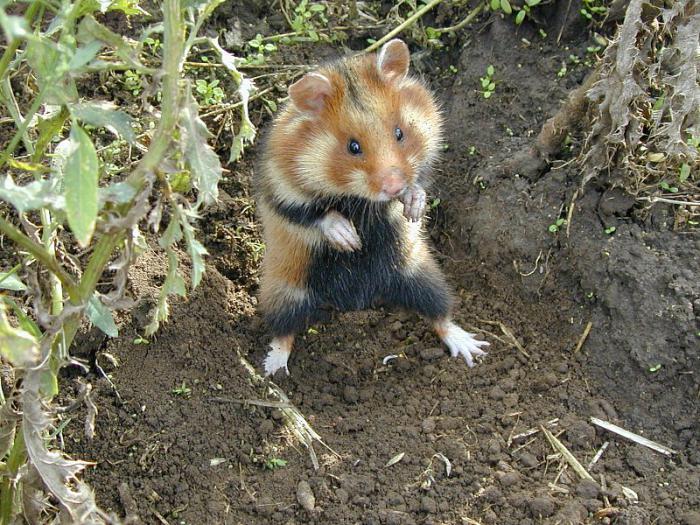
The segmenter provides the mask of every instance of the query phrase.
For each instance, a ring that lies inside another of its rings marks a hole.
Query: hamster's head
[[[409,186],[425,177],[440,148],[442,133],[442,119],[435,101],[422,82],[408,75],[410,58],[408,48],[403,41],[396,39],[385,44],[377,54],[347,58],[307,74],[289,88],[290,102],[282,140],[287,143],[274,146],[277,152],[286,156],[297,181],[305,190],[319,194],[360,197],[375,201],[388,201],[398,196]]]

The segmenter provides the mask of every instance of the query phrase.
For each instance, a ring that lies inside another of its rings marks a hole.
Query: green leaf
[[[6,317],[4,303],[0,307],[0,355],[13,365],[19,368],[26,368],[34,366],[38,363],[40,355],[38,342],[34,336],[28,332],[21,329],[11,326]]]
[[[487,68],[487,75],[492,78],[495,73],[495,69],[493,65],[489,65]]]
[[[137,47],[136,43],[116,33],[97,21],[93,16],[89,15],[82,18],[78,28],[78,42],[89,43],[95,40],[102,42],[115,49],[117,55],[126,62],[131,67],[144,70],[144,66],[137,60],[135,49]]]
[[[93,60],[102,47],[102,43],[96,40],[91,41],[84,46],[78,48],[68,64],[70,71],[75,72],[79,70]]]
[[[226,68],[236,84],[239,86],[243,79],[243,75],[238,71],[237,66],[244,61],[243,59],[236,57],[222,48],[218,42],[218,38],[210,38],[208,41],[212,48],[216,51],[220,58],[221,64]],[[261,45],[260,41],[257,41],[255,47],[259,47]],[[252,46],[252,41],[248,44]]]
[[[516,25],[521,25],[525,18],[526,14],[525,10],[520,10],[517,14],[515,18],[515,21]]]
[[[33,336],[38,340],[42,337],[42,332],[34,321],[29,317],[26,314],[17,304],[14,300],[7,296],[0,296],[0,298],[4,304],[8,305],[12,310],[13,314],[17,320],[20,327],[21,328]]]
[[[502,10],[505,14],[511,14],[512,12],[512,8],[510,4],[509,0],[500,0],[500,6]]]
[[[527,5],[531,7],[533,7],[539,4],[540,4],[541,0],[525,0]]]
[[[126,16],[137,15],[148,15],[150,14],[138,5],[138,0],[122,0],[110,1],[100,0],[101,8],[101,12],[110,11],[122,11]]]
[[[218,183],[222,175],[222,168],[218,156],[208,144],[207,139],[210,135],[204,123],[199,117],[197,104],[189,89],[181,113],[180,125],[183,132],[184,156],[190,168],[192,183],[198,191],[197,205],[203,204],[208,205],[216,201],[218,197]]]
[[[39,88],[46,93],[45,103],[61,105],[69,101],[78,99],[78,95],[74,80],[66,74],[69,70],[69,63],[72,57],[72,49],[59,45],[48,39],[33,39],[28,40],[25,56],[35,75]]]
[[[59,391],[56,373],[47,367],[39,371],[40,377],[39,381],[40,385],[40,391],[43,397],[50,399],[58,395]]]
[[[0,272],[0,289],[4,289],[14,291],[24,291],[28,288],[15,273],[11,271],[12,272]]]
[[[96,152],[93,144],[86,132],[75,123],[70,131],[71,152],[66,161],[64,169],[64,184],[65,206],[68,223],[81,247],[87,247],[94,232],[98,211],[98,161]]]
[[[15,184],[12,178],[8,175],[0,180],[0,199],[10,203],[16,208],[19,213],[46,207],[50,208],[54,210],[59,210],[65,208],[65,198],[59,193],[57,179],[53,179],[34,181],[23,186],[19,186]]]
[[[500,5],[500,0],[490,0],[490,9],[494,11],[498,9]]]
[[[0,26],[5,34],[7,41],[11,42],[16,39],[24,38],[31,32],[26,20],[23,17],[8,15],[2,10],[0,10]]]
[[[196,288],[200,282],[205,270],[203,256],[208,254],[207,250],[199,241],[195,239],[195,234],[194,229],[189,220],[194,214],[185,210],[178,206],[181,209],[179,214],[189,254],[191,259],[192,269],[191,273],[192,289]]]
[[[130,202],[136,196],[137,192],[135,188],[126,182],[118,182],[103,188],[99,188],[99,195],[100,207],[102,207],[105,202],[111,202],[119,204],[125,204]]]
[[[206,248],[197,240],[193,238],[188,238],[188,251],[191,258],[192,270],[191,277],[193,290],[198,286],[205,271],[203,256],[208,254]]]
[[[689,178],[690,172],[690,165],[687,163],[683,163],[680,168],[679,174],[679,178],[680,182],[684,182]]]
[[[70,112],[73,117],[86,123],[98,127],[105,127],[119,137],[133,144],[136,140],[133,128],[134,121],[129,115],[122,111],[118,110],[114,103],[105,101],[89,101],[68,105]]]
[[[491,91],[487,91],[483,92],[483,97],[486,99],[490,98],[492,96],[493,92]]]
[[[189,172],[185,171],[178,171],[169,175],[169,179],[172,190],[176,192],[181,194],[185,194],[191,190],[191,181]]]
[[[181,240],[183,235],[181,227],[180,222],[177,217],[172,216],[168,226],[163,234],[160,238],[158,242],[161,248],[165,249],[178,242]],[[174,210],[174,213],[177,213],[177,210]]]
[[[186,287],[184,279],[178,272],[178,263],[177,256],[173,249],[169,247],[166,249],[168,256],[168,273],[165,281],[160,291],[158,302],[151,314],[152,318],[151,322],[145,327],[144,332],[147,338],[156,332],[160,324],[168,319],[169,311],[168,296],[173,294],[186,297]]]
[[[114,320],[112,311],[103,304],[99,298],[99,294],[95,293],[90,299],[86,308],[86,313],[91,322],[104,333],[110,337],[115,338],[118,336],[118,329]]]
[[[62,105],[59,111],[48,111],[43,115],[39,115],[38,124],[39,136],[37,140],[34,153],[31,158],[35,162],[39,162],[48,145],[61,133],[65,121],[68,117],[70,112]]]

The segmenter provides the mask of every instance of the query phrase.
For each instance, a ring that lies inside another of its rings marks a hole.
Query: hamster
[[[343,58],[309,73],[289,87],[289,102],[272,123],[255,176],[255,193],[266,247],[260,284],[259,307],[273,339],[263,367],[267,376],[287,367],[295,335],[323,318],[328,307],[341,311],[368,309],[378,301],[413,311],[428,319],[453,356],[461,356],[471,368],[475,358],[486,354],[481,348],[490,344],[465,331],[451,321],[452,293],[421,232],[421,220],[426,207],[425,187],[442,142],[442,118],[434,98],[422,82],[408,75],[410,56],[407,45],[397,38],[386,43],[377,54]]]

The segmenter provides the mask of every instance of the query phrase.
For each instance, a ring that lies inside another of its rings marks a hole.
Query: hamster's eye
[[[360,145],[358,141],[354,139],[350,139],[347,146],[348,152],[353,155],[358,155],[362,153],[362,150]]]
[[[402,140],[404,136],[402,130],[398,127],[396,127],[394,131],[395,136],[397,141],[401,141]]]

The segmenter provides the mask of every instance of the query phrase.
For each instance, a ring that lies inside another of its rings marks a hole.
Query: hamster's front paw
[[[427,198],[425,190],[419,185],[411,185],[401,195],[399,199],[404,205],[403,215],[413,222],[418,222],[424,214],[426,206],[426,200]]]
[[[340,251],[352,252],[361,248],[362,244],[359,236],[352,222],[339,213],[334,211],[329,211],[319,222],[319,226],[324,236],[334,248]]]
[[[480,347],[491,345],[490,343],[476,339],[473,334],[467,332],[449,320],[437,327],[437,331],[443,341],[448,347],[453,357],[460,356],[464,358],[468,366],[472,368],[475,364],[473,358],[488,355]]]

